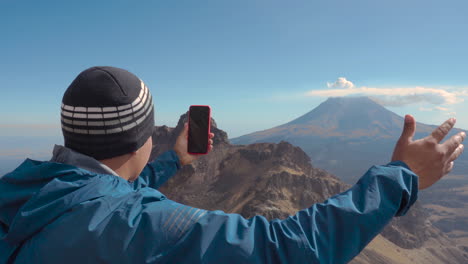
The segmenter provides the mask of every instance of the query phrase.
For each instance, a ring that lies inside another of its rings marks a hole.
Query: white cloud
[[[351,89],[355,87],[353,83],[352,82],[347,80],[347,79],[343,77],[339,77],[334,83],[327,83],[328,88],[339,89]]]
[[[465,89],[461,91],[450,91],[439,88],[417,87],[380,88],[368,87],[355,87],[352,82],[343,77],[339,77],[334,83],[327,83],[327,86],[332,89],[313,90],[306,93],[307,96],[332,97],[340,97],[353,95],[356,96],[368,96],[377,102],[385,106],[400,106],[418,103],[428,103],[434,105],[451,105],[463,102],[465,100],[460,97],[468,96],[468,90]],[[444,107],[440,107],[434,110],[444,111],[448,111],[448,109]]]
[[[437,109],[435,110],[444,111],[449,111],[449,109],[444,107],[437,106],[433,108]]]
[[[468,88],[464,88],[460,91],[453,92],[457,95],[460,96],[468,96]]]
[[[430,108],[420,107],[419,110],[420,111],[426,112],[433,111],[433,108]]]
[[[436,107],[430,108],[423,107],[419,107],[419,110],[424,112],[431,111],[437,111],[435,110],[445,112],[452,110],[450,109],[445,107],[437,106]]]

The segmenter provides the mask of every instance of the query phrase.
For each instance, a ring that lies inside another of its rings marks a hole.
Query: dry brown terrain
[[[459,246],[463,246],[466,251],[468,251],[468,175],[449,175],[432,187],[430,192],[421,192],[421,199],[424,203],[424,208],[426,208],[429,213],[429,220],[437,227],[456,242]]]
[[[186,166],[160,190],[170,198],[185,204],[211,210],[221,210],[242,215],[247,218],[260,214],[270,219],[288,217],[298,210],[308,207],[350,187],[328,172],[313,167],[309,157],[299,148],[285,142],[277,144],[265,143],[242,146],[235,146],[228,143],[226,133],[214,127],[212,131],[216,134],[214,151],[200,159],[192,165]],[[428,220],[432,215],[426,214],[424,209],[417,202],[405,217],[397,218],[358,255],[351,263],[414,263],[468,263],[468,255],[466,248],[459,246],[455,240],[446,236]],[[155,130],[152,157],[171,147],[182,126],[184,115],[176,128],[160,127]]]

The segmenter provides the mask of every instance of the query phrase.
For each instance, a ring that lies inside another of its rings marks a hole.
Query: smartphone
[[[209,140],[210,127],[211,115],[211,108],[206,105],[192,105],[189,109],[188,135],[188,153],[193,154],[208,154]]]

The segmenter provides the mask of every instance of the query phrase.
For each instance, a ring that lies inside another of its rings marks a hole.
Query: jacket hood
[[[61,163],[72,165],[89,171],[101,174],[111,174],[116,176],[120,176],[117,173],[107,166],[97,160],[93,158],[75,151],[69,148],[59,145],[55,145],[53,151],[53,156],[51,160],[52,162],[56,162]]]
[[[81,169],[77,167],[61,163],[36,161],[27,159],[15,170],[0,178],[0,251],[12,253],[22,243],[38,232],[45,226],[79,203],[106,195],[122,188],[116,188],[117,185],[131,187],[127,184],[122,184],[123,179],[112,175],[100,174]]]

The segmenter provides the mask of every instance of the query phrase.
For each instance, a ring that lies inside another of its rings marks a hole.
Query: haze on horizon
[[[96,65],[110,65],[125,68],[142,78],[153,92],[156,109],[156,125],[175,126],[180,115],[192,104],[208,104],[212,106],[214,117],[219,127],[228,132],[230,138],[273,127],[290,121],[313,109],[330,96],[369,96],[399,115],[413,114],[418,122],[437,125],[452,115],[457,117],[457,127],[468,129],[468,84],[466,80],[468,35],[464,33],[468,25],[467,2],[460,0],[436,1],[403,1],[379,2],[368,0],[346,1],[301,1],[290,2],[258,0],[224,1],[207,0],[202,2],[186,1],[161,1],[136,4],[128,1],[32,2],[0,2],[0,26],[3,36],[0,46],[0,55],[2,59],[0,79],[3,102],[0,106],[0,137],[44,135],[60,137],[59,110],[62,94],[77,74],[88,67]]]

